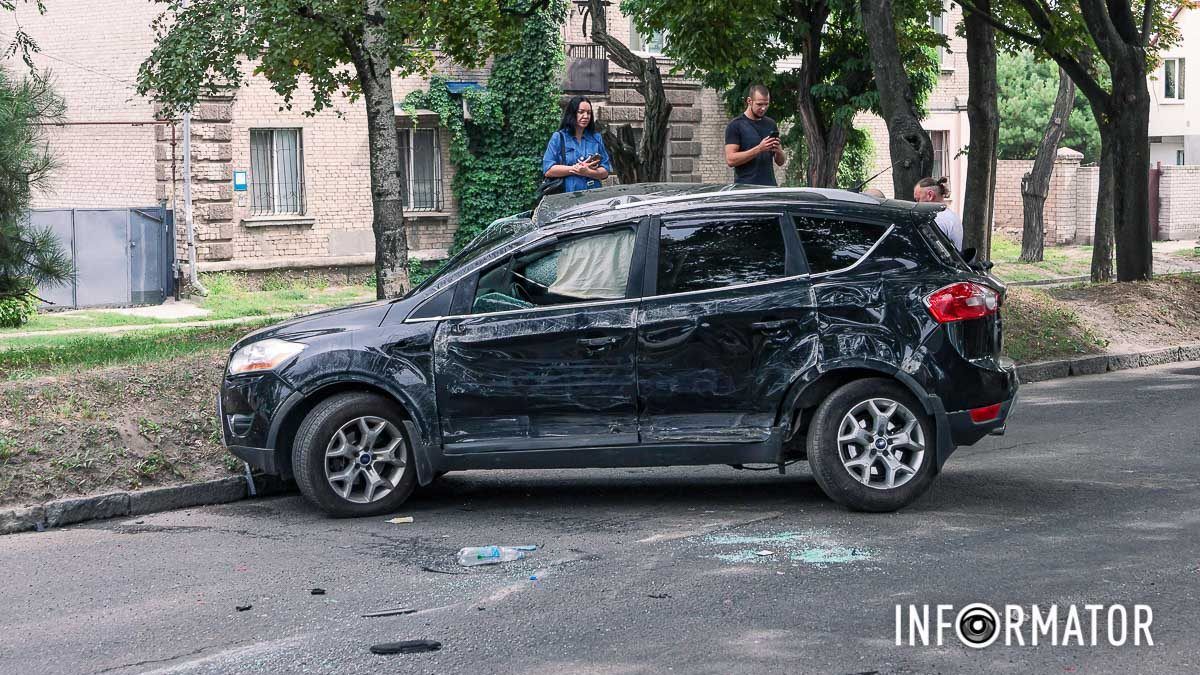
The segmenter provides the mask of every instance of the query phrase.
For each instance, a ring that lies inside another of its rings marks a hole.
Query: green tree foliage
[[[0,67],[0,301],[10,300],[5,316],[28,316],[29,294],[39,285],[54,285],[68,281],[73,273],[70,260],[50,230],[28,226],[27,215],[31,199],[38,190],[45,189],[55,163],[45,143],[42,124],[61,120],[64,110],[63,102],[52,90],[48,77],[44,75],[17,80],[6,70]]]
[[[813,184],[835,185],[835,171],[849,138],[854,116],[861,111],[878,112],[878,95],[868,53],[867,36],[862,27],[856,2],[849,0],[729,0],[721,3],[673,2],[666,0],[623,0],[621,7],[645,34],[661,30],[687,39],[667,39],[665,54],[675,59],[676,69],[724,92],[730,115],[743,111],[747,85],[763,82],[773,93],[769,114],[784,126],[800,129],[794,133],[808,136],[805,147],[818,148],[822,156],[808,156],[806,181]],[[916,96],[925,98],[936,83],[939,69],[935,51],[930,48],[945,44],[945,38],[934,33],[927,21],[932,11],[941,11],[941,0],[901,0],[895,3],[897,34]],[[775,64],[783,58],[800,55],[800,66],[778,73]]]
[[[997,74],[999,96],[998,105],[1001,119],[998,154],[1000,159],[1033,159],[1045,131],[1058,89],[1058,68],[1056,64],[1044,59],[1038,61],[1028,49],[1015,53],[1000,54],[998,61]],[[1097,163],[1100,155],[1100,133],[1086,97],[1077,96],[1068,121],[1068,131],[1060,145],[1083,153],[1085,163]]]
[[[254,75],[264,77],[290,108],[295,92],[303,86],[313,94],[309,115],[332,106],[336,96],[363,101],[367,117],[378,298],[394,295],[407,288],[407,241],[402,210],[404,192],[400,179],[392,78],[428,72],[434,64],[434,53],[467,67],[483,63],[496,47],[510,44],[519,32],[520,19],[545,6],[545,0],[159,0],[167,9],[154,23],[157,44],[139,70],[138,89],[141,94],[152,92],[168,115],[191,108],[203,97],[239,87]]]
[[[31,72],[35,71],[31,54],[39,51],[38,45],[32,36],[26,32],[18,23],[9,43],[0,53],[0,61],[19,54]],[[0,11],[9,12],[14,12],[20,3],[34,7],[39,14],[45,14],[46,10],[44,0],[0,0]]]
[[[531,209],[541,177],[541,157],[562,116],[558,101],[564,52],[560,30],[568,12],[565,0],[552,0],[547,8],[525,19],[514,50],[495,56],[486,89],[468,90],[462,94],[472,115],[470,120],[464,119],[462,102],[449,92],[442,77],[432,77],[429,90],[412,92],[404,102],[407,108],[425,108],[436,111],[451,135],[450,157],[456,171],[452,188],[459,205],[459,223],[452,252],[456,252],[477,236],[493,220]]]
[[[838,168],[837,187],[845,189],[860,187],[874,172],[875,147],[869,132],[860,128],[854,128],[849,131],[848,139]],[[785,171],[785,186],[805,186],[805,166],[808,152],[801,129],[793,128],[782,136],[783,143],[792,154],[793,160],[787,164]]]

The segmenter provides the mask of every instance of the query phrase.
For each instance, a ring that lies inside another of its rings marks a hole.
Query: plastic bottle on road
[[[472,566],[503,563],[521,559],[527,557],[528,552],[536,550],[536,546],[520,546],[514,547],[486,546],[484,547],[469,547],[459,550],[457,554],[457,563],[462,566]]]

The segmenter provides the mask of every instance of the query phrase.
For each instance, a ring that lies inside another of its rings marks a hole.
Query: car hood
[[[235,351],[246,344],[270,338],[297,341],[303,341],[314,337],[364,328],[373,328],[379,326],[388,312],[395,305],[408,303],[395,300],[381,300],[322,311],[292,319],[254,331],[240,339],[233,347]]]

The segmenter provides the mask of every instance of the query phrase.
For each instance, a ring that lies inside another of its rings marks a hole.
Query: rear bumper
[[[994,432],[1003,430],[1007,422],[1010,413],[1017,399],[1016,394],[1010,399],[1002,402],[999,415],[995,419],[984,422],[975,422],[971,419],[970,411],[962,411],[947,413],[947,420],[950,428],[951,438],[956,446],[967,445],[972,445],[984,437]]]

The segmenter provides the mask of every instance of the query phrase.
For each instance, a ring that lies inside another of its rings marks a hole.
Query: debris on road
[[[313,588],[309,591],[311,595],[325,595],[326,593],[325,589],[319,588]]]
[[[666,593],[660,594],[648,594],[647,597],[655,599],[667,599],[672,597],[671,595]]]
[[[408,517],[398,517],[390,519],[385,522],[395,524],[405,524],[414,522],[414,518],[410,516]]]
[[[252,605],[246,605],[242,606],[237,606],[235,607],[236,611],[241,612],[250,610],[252,607]]]
[[[760,550],[755,552],[755,555],[760,556],[769,556],[774,555],[775,551],[765,550]]]
[[[522,545],[524,546],[504,547],[500,546],[468,547],[459,550],[456,557],[458,564],[465,567],[481,565],[495,564],[514,561],[527,557],[529,552],[537,550],[537,545]]]
[[[440,642],[429,640],[408,640],[406,641],[376,644],[370,647],[370,651],[375,654],[381,655],[401,653],[401,654],[431,652],[440,650],[442,646]]]
[[[470,573],[465,571],[447,570],[439,569],[427,566],[422,566],[421,569],[427,572],[451,575],[465,575]]]
[[[393,608],[395,609],[390,609],[367,613],[360,615],[364,618],[383,617],[397,615],[411,614],[416,612],[416,609],[406,608]]]

